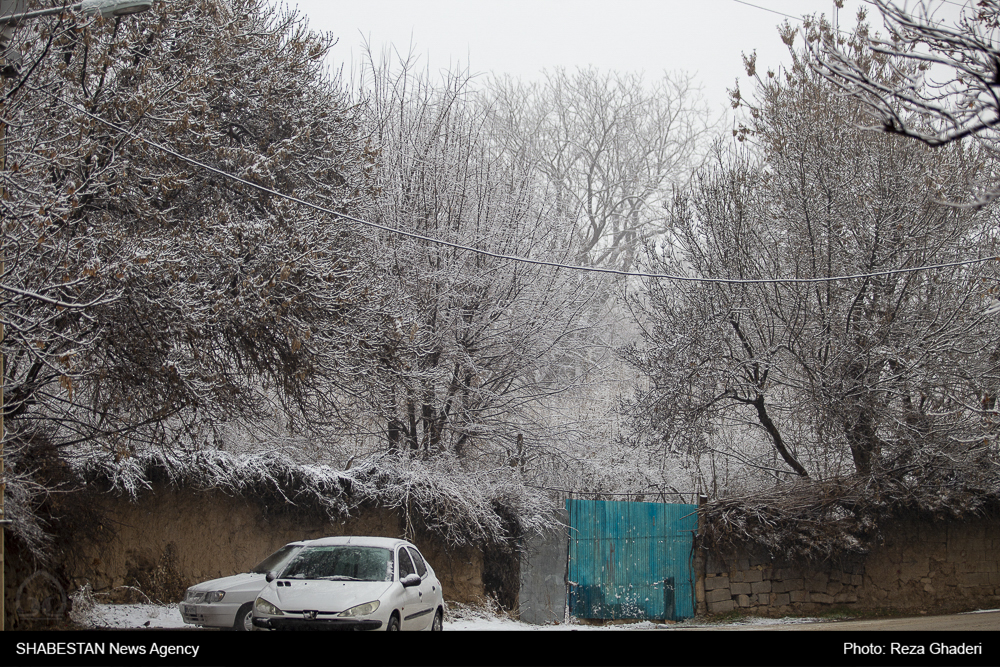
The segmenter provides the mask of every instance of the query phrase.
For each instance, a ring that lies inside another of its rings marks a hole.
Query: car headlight
[[[380,604],[378,600],[355,606],[338,614],[339,617],[347,617],[366,616],[376,611],[379,607]]]
[[[258,597],[255,602],[255,607],[257,611],[263,614],[275,616],[278,615],[283,615],[283,612],[274,605],[261,597]]]
[[[226,593],[220,590],[216,591],[199,591],[191,589],[187,589],[185,597],[185,602],[195,604],[220,602],[223,599]]]

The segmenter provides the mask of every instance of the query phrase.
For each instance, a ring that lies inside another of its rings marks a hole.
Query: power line
[[[67,101],[48,91],[35,88],[49,95],[58,102],[103,124],[198,168],[203,169],[266,193],[307,207],[320,212],[374,229],[492,258],[560,269],[620,276],[698,283],[719,284],[811,284],[863,279],[985,263],[991,261],[1000,261],[1000,256],[996,256],[908,268],[904,268],[859,274],[817,278],[747,279],[712,278],[667,274],[625,271],[611,268],[574,265],[494,252],[432,237],[351,216],[253,182],[179,153],[157,142],[150,140]]]
[[[733,2],[753,8],[785,17],[801,22],[803,21],[802,16],[794,16],[783,12],[759,5],[748,2],[744,0],[732,0]],[[969,2],[961,3],[950,0],[939,0],[940,2],[963,8],[969,8]]]
[[[736,3],[782,16],[798,21],[802,21],[802,18],[771,9],[744,1],[745,0],[732,0]]]

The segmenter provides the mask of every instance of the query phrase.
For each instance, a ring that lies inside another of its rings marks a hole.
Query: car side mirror
[[[269,583],[273,581],[277,578],[277,572],[273,570],[266,572],[265,580]]]
[[[401,584],[405,587],[410,587],[419,585],[422,581],[420,576],[417,574],[408,574],[401,580]]]

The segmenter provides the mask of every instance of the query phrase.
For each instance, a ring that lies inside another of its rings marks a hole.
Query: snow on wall
[[[76,463],[77,472],[87,483],[108,486],[110,490],[136,499],[157,481],[192,489],[214,489],[226,494],[272,499],[274,503],[321,510],[330,520],[341,520],[368,506],[400,510],[408,523],[419,524],[451,545],[480,545],[507,540],[512,530],[522,536],[541,532],[557,525],[547,497],[522,485],[514,469],[506,467],[493,470],[471,472],[463,470],[458,462],[441,457],[427,461],[389,454],[373,455],[345,472],[323,465],[303,465],[282,454],[271,452],[239,456],[212,449],[183,455],[151,453],[116,461],[108,456],[85,457]]]
[[[483,583],[483,552],[493,545],[555,526],[547,499],[523,486],[512,468],[470,472],[447,460],[422,461],[393,455],[375,455],[344,471],[321,465],[303,465],[282,454],[272,452],[239,456],[224,451],[203,451],[184,454],[149,453],[116,460],[101,452],[72,461],[75,491],[60,497],[62,516],[48,523],[54,534],[53,559],[45,565],[66,572],[68,591],[89,583],[95,592],[108,593],[124,602],[133,586],[154,599],[175,600],[193,583],[246,570],[286,542],[330,535],[359,534],[405,537],[419,545],[441,578],[448,600],[472,603],[489,593]]]

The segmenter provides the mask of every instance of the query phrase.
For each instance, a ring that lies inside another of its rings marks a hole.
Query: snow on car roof
[[[321,538],[310,541],[308,546],[318,546],[351,545],[390,548],[403,544],[413,546],[410,542],[397,538],[358,536],[338,536],[334,537]]]

